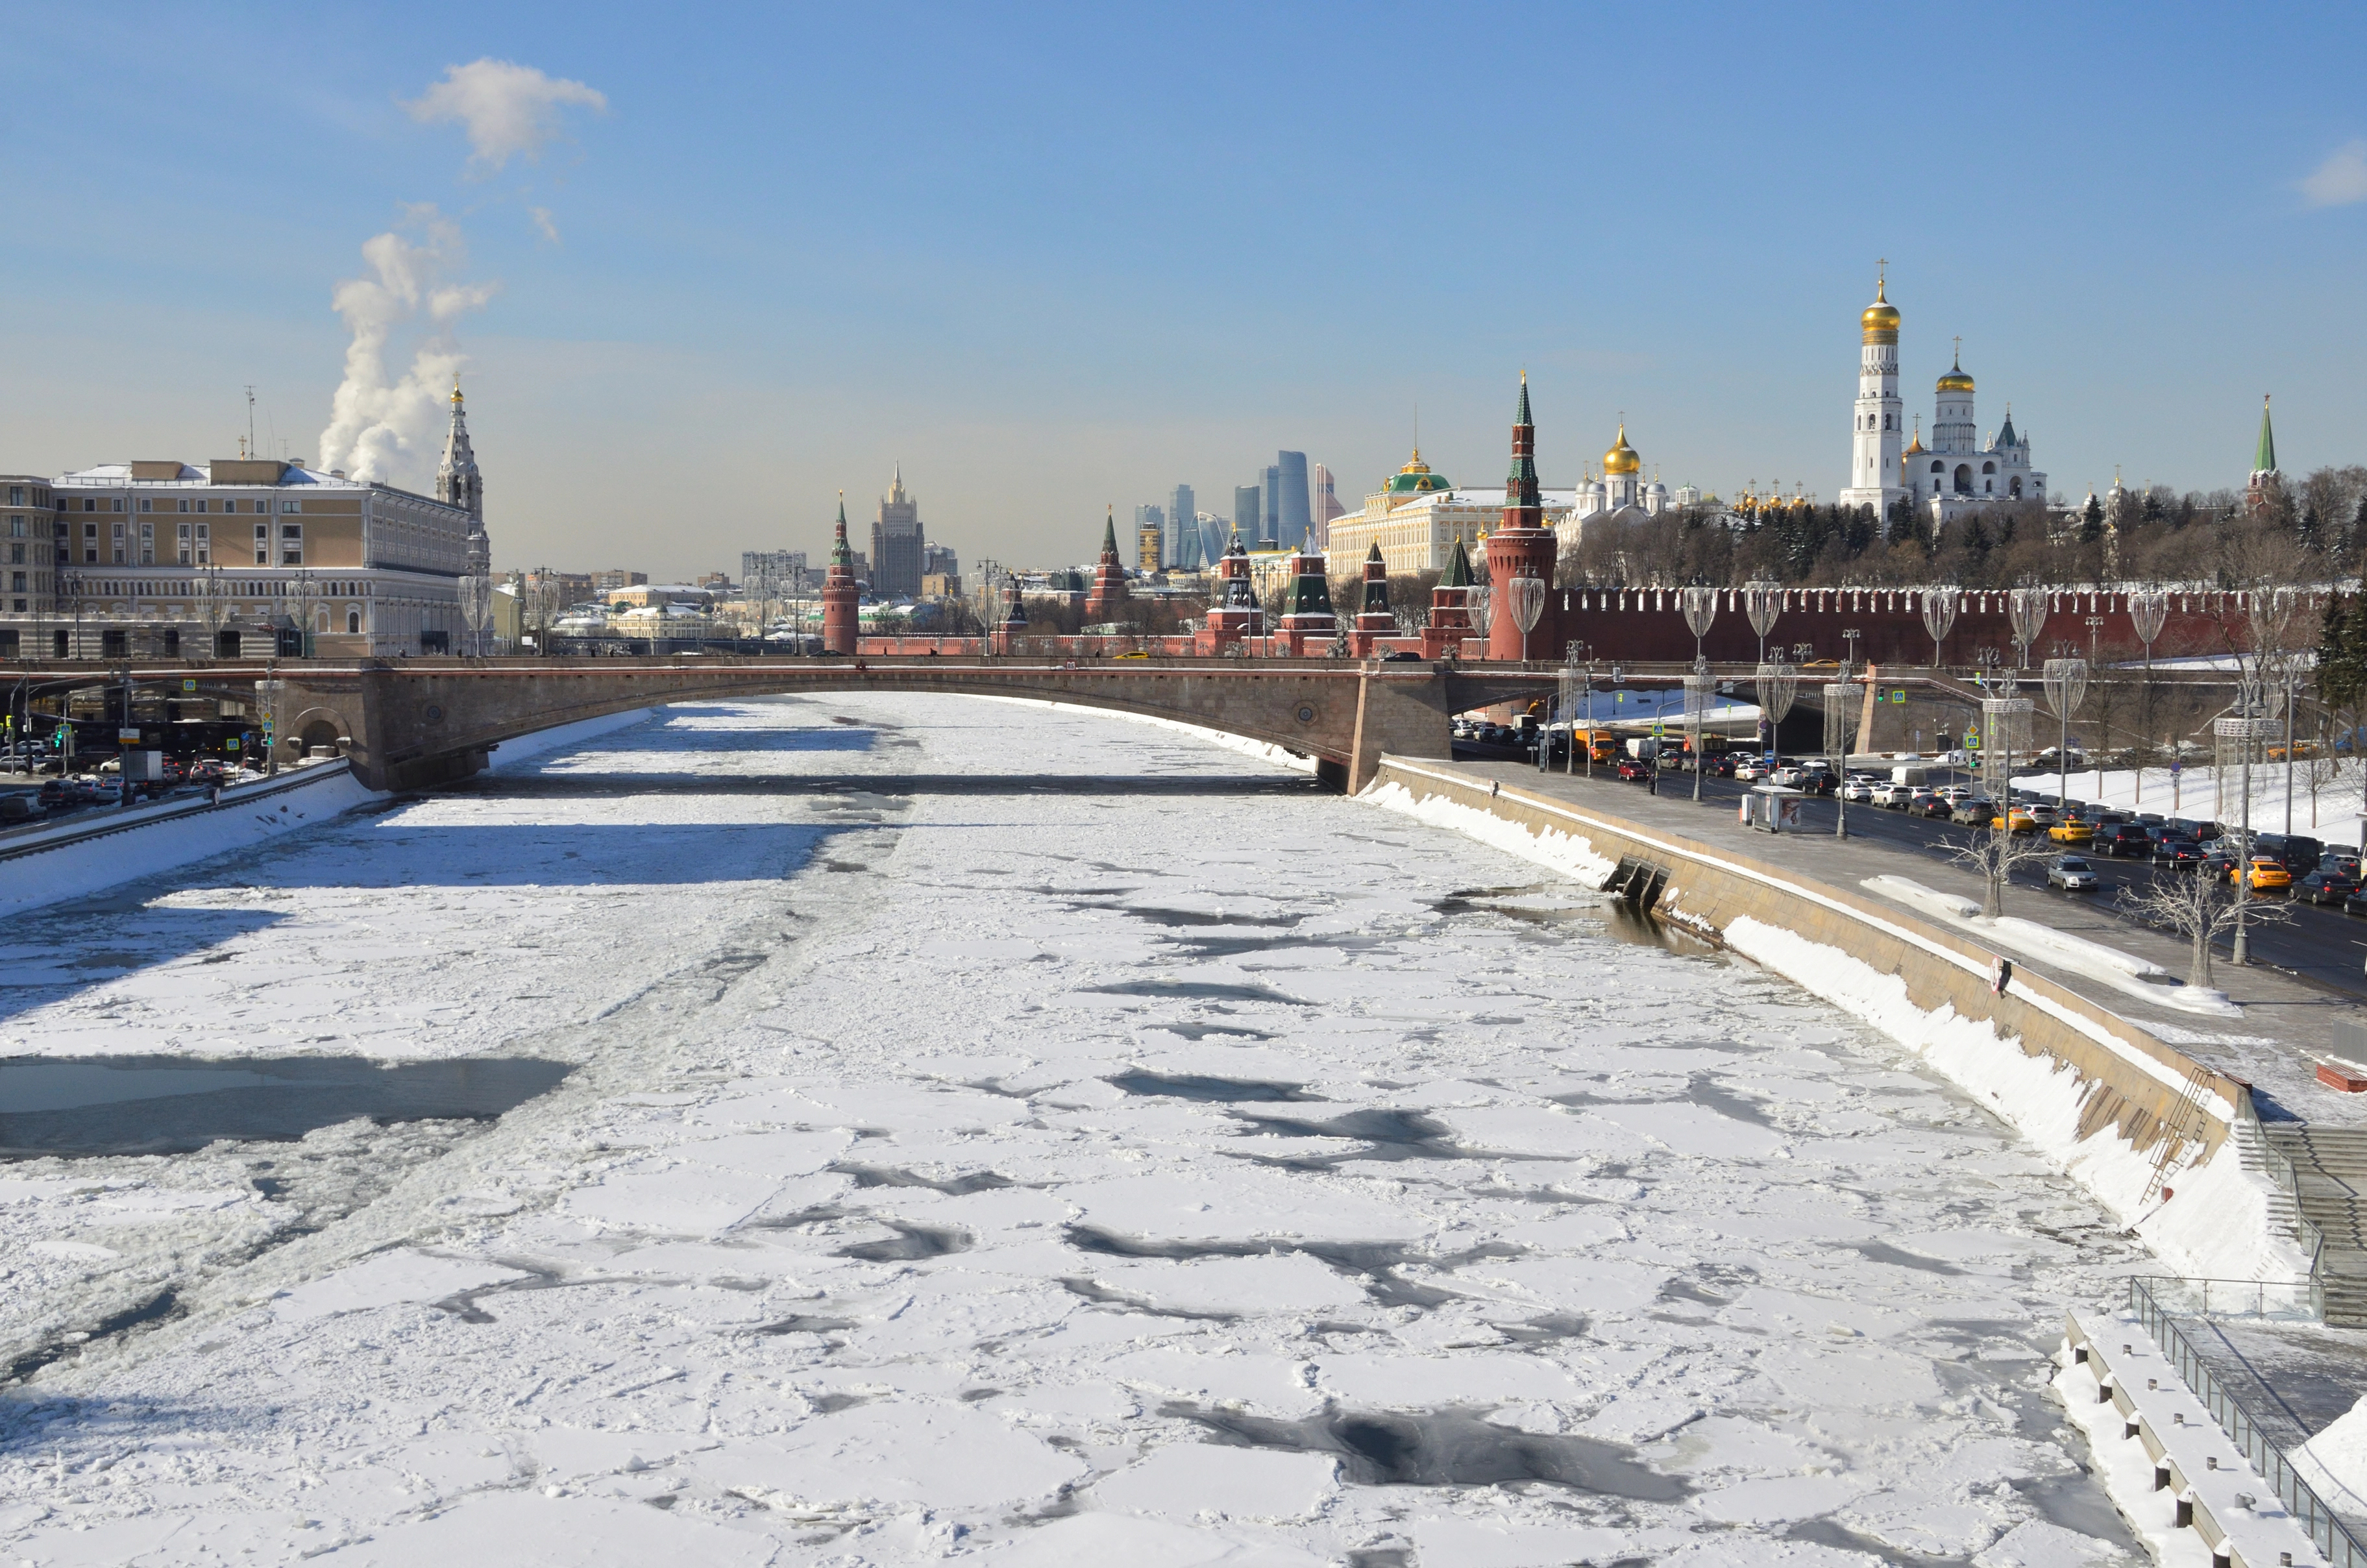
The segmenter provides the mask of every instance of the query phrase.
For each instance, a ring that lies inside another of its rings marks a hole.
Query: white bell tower
[[[1886,517],[1890,503],[1907,495],[1900,476],[1904,415],[1898,389],[1897,343],[1900,314],[1886,299],[1886,260],[1878,277],[1876,300],[1862,313],[1861,389],[1855,403],[1851,474],[1838,499],[1841,505],[1874,507],[1878,521]]]

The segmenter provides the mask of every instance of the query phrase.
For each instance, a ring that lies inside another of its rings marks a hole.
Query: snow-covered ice
[[[1583,1562],[2105,1563],[2139,1562],[2046,1387],[2064,1310],[2113,1301],[2112,1274],[2152,1265],[2078,1188],[1972,1100],[1829,1001],[1697,943],[1664,946],[1535,863],[1429,823],[1321,794],[1302,775],[1172,729],[999,703],[844,697],[685,706],[481,780],[133,886],[11,937],[7,1056],[547,1060],[567,1076],[498,1120],[339,1120],[290,1141],[18,1161],[0,1179],[0,1335],[31,1376],[0,1404],[0,1562],[718,1562],[1503,1565]]]

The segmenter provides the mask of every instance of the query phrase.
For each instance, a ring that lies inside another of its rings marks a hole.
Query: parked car
[[[2065,854],[2057,857],[2048,864],[2046,881],[2049,886],[2067,891],[2093,891],[2100,884],[2100,877],[2085,857],[2075,854]]]
[[[2089,823],[2075,815],[2069,815],[2047,829],[2047,836],[2055,841],[2067,844],[2088,844],[2094,837],[2094,829]]]
[[[1996,818],[1993,804],[1985,799],[1968,799],[1956,804],[1949,813],[1949,819],[1955,824],[1972,827],[1988,827]]]
[[[2331,867],[2325,864],[2306,874],[2294,886],[2293,897],[2318,906],[2342,903],[2360,889],[2361,882],[2356,862],[2352,862],[2346,872],[2339,863]]]
[[[2154,840],[2142,825],[2124,821],[2115,825],[2099,828],[2090,842],[2090,851],[2113,858],[2149,858],[2152,852]]]

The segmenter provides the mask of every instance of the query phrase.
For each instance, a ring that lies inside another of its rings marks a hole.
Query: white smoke
[[[367,241],[362,254],[375,275],[340,282],[332,299],[352,335],[330,421],[320,440],[322,468],[343,468],[355,479],[384,480],[417,476],[440,448],[447,396],[465,359],[453,331],[459,317],[488,303],[499,285],[452,281],[467,265],[465,243],[459,227],[429,203],[409,208],[402,226]],[[417,334],[408,368],[398,380],[389,378],[390,347],[400,333],[407,340]]]
[[[551,77],[536,68],[485,57],[468,64],[448,66],[444,79],[430,85],[420,99],[403,105],[421,123],[457,122],[464,126],[472,146],[471,166],[481,175],[501,170],[514,155],[538,160],[542,148],[561,133],[561,109],[573,105],[605,114],[608,104],[606,96],[583,82]]]

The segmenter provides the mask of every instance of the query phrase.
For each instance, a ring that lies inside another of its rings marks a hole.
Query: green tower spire
[[[2262,418],[2259,430],[2254,466],[2254,472],[2274,472],[2277,467],[2273,441],[2269,396],[2264,395]]]
[[[832,565],[852,566],[852,554],[847,536],[847,525],[844,503],[844,494],[841,491],[833,541],[829,559]]]
[[[1461,536],[1458,533],[1455,537],[1452,555],[1438,582],[1440,588],[1469,588],[1473,582],[1472,568]]]

